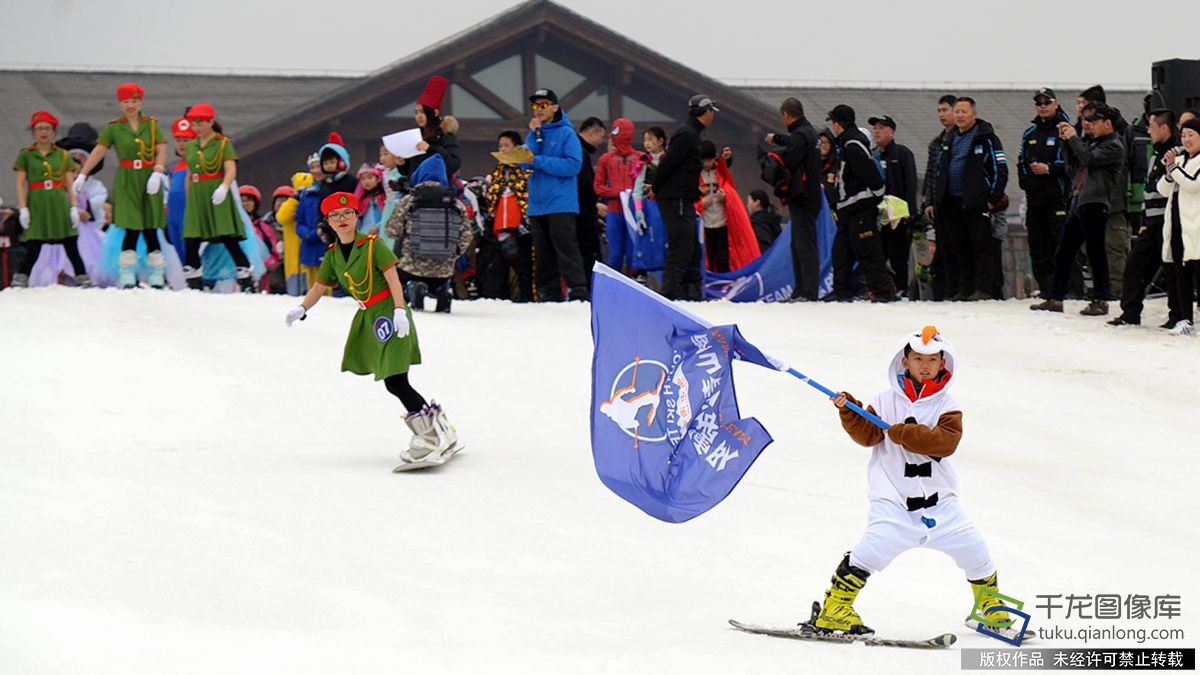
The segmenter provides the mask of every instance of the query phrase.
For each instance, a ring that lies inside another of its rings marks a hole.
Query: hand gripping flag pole
[[[741,418],[734,388],[732,362],[740,360],[789,373],[833,398],[835,393],[749,343],[733,325],[717,327],[600,263],[593,269],[592,324],[594,347],[592,370],[591,442],[598,476],[609,489],[650,515],[668,522],[683,522],[708,511],[728,495],[773,438],[754,417]],[[886,430],[885,422],[849,402],[852,409]]]

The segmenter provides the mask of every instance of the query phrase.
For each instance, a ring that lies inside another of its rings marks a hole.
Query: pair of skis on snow
[[[794,628],[776,628],[746,623],[731,619],[728,623],[738,630],[750,633],[797,640],[827,642],[846,644],[857,643],[873,646],[923,649],[945,649],[956,643],[958,637],[951,633],[945,633],[931,638],[914,640],[906,639],[880,638],[874,635],[857,635],[820,630],[815,627],[815,620],[820,610],[820,603],[814,602],[812,618]],[[968,627],[975,628],[972,621],[967,623]],[[1030,632],[1026,630],[1026,639],[1030,638]]]

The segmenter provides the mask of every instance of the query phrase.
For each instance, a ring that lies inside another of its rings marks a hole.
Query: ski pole
[[[837,397],[838,393],[831,390],[793,368],[788,367],[786,372],[806,383],[825,394],[831,398]],[[891,426],[877,416],[848,400],[846,404],[847,407],[885,431]]]

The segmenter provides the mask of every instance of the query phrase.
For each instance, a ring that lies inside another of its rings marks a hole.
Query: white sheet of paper
[[[395,155],[406,159],[420,155],[423,151],[417,149],[417,144],[422,141],[422,137],[420,128],[413,128],[383,136],[381,140],[388,151]]]

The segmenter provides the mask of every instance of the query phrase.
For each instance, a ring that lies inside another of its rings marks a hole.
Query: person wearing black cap
[[[539,301],[562,301],[561,279],[566,281],[570,300],[588,300],[587,271],[583,269],[576,223],[580,209],[577,180],[583,161],[579,138],[565,113],[560,109],[556,92],[541,87],[529,97],[534,116],[530,121],[526,144],[534,156],[532,162],[521,167],[533,169],[528,182],[527,210],[535,253],[535,280]]]
[[[652,186],[653,197],[657,202],[667,234],[667,247],[664,264],[661,292],[668,299],[702,300],[701,251],[695,203],[700,197],[699,179],[702,168],[699,146],[704,130],[711,124],[715,112],[719,111],[714,100],[699,93],[689,100],[688,118],[670,137],[666,151],[660,161]]]
[[[1052,288],[1055,252],[1067,217],[1068,183],[1065,143],[1059,140],[1058,123],[1071,121],[1057,100],[1054,91],[1048,88],[1041,88],[1034,93],[1035,117],[1022,137],[1017,164],[1019,185],[1026,194],[1026,227],[1033,275],[1040,289],[1045,292]]]
[[[1105,232],[1110,209],[1124,207],[1126,181],[1125,170],[1125,148],[1122,140],[1114,130],[1116,111],[1099,103],[1092,114],[1084,119],[1084,127],[1090,136],[1085,142],[1069,122],[1059,122],[1059,137],[1068,144],[1069,160],[1079,166],[1073,182],[1071,207],[1056,254],[1052,288],[1044,301],[1030,306],[1035,310],[1062,312],[1069,279],[1069,270],[1081,245],[1085,245],[1093,280],[1093,298],[1081,314],[1095,316],[1107,314],[1110,287],[1108,259],[1105,247]]]
[[[821,159],[816,131],[805,116],[802,102],[795,98],[787,98],[780,104],[780,118],[787,130],[787,135],[768,134],[765,141],[783,146],[780,157],[791,174],[789,188],[785,194],[775,193],[787,207],[791,225],[791,251],[796,283],[792,299],[817,300],[820,278],[820,259],[817,243],[816,220],[820,212],[822,184]]]
[[[876,226],[879,204],[886,188],[883,176],[872,157],[867,137],[855,125],[855,111],[849,105],[839,104],[828,113],[827,119],[834,134],[840,162],[837,173],[837,232],[834,239],[832,254],[834,278],[833,296],[840,301],[853,300],[853,270],[855,262],[859,264],[866,278],[872,302],[888,302],[894,299],[892,279],[887,271],[882,247]]]
[[[908,266],[912,243],[910,224],[918,213],[917,191],[918,187],[914,155],[908,147],[895,142],[896,122],[890,115],[881,115],[869,118],[868,124],[872,126],[876,148],[875,157],[885,177],[885,194],[901,198],[907,203],[910,216],[893,225],[886,225],[881,228],[880,235],[886,261],[890,266],[894,286],[899,292],[906,293],[908,289]]]

